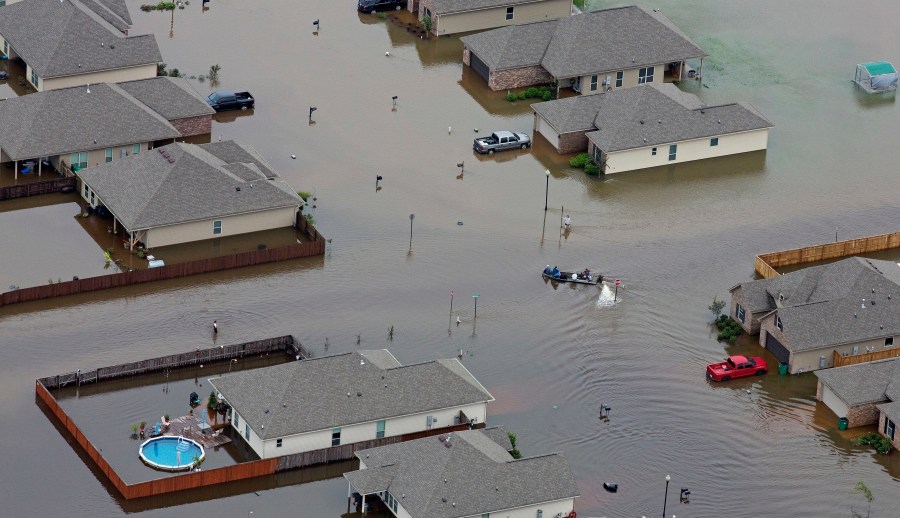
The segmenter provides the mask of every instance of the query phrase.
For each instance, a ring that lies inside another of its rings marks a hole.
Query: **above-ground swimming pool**
[[[149,439],[142,444],[139,449],[139,456],[144,463],[156,469],[167,471],[178,471],[191,469],[196,457],[202,460],[205,456],[204,448],[195,441],[184,437],[164,436]]]

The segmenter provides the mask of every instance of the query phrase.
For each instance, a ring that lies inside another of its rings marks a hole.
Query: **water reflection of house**
[[[349,483],[351,493],[358,495],[359,505],[365,509],[367,495],[370,503],[380,501],[394,516],[414,518],[455,518],[496,516],[513,517],[574,517],[574,499],[579,496],[577,485],[566,458],[559,453],[514,459],[509,452],[513,449],[508,435],[501,427],[481,430],[469,430],[358,451],[356,455],[360,463],[360,470],[343,474]]]
[[[884,360],[840,367],[816,372],[818,379],[816,399],[821,401],[839,417],[847,419],[847,427],[878,425],[878,431],[891,440],[895,448],[900,448],[900,434],[896,429],[900,421],[900,358]]]
[[[151,248],[285,227],[294,226],[302,200],[265,162],[252,148],[231,141],[199,145],[175,143],[131,156],[125,159],[79,172],[81,196],[94,208],[104,206],[114,218],[113,233],[121,225],[129,236],[131,247],[139,241]]]
[[[685,65],[685,60],[706,57],[706,53],[663,15],[637,6],[630,6],[592,12],[559,19],[503,28],[463,37],[463,62],[481,75],[492,90],[516,89],[533,85],[555,82],[559,88],[571,88],[577,92],[591,94],[650,83],[677,80],[690,74]]]
[[[0,102],[0,120],[7,121],[0,125],[0,163],[12,163],[17,177],[20,170],[42,174],[45,166],[50,166],[63,174],[120,159],[152,148],[158,142],[210,132],[212,110],[184,79],[161,77],[118,84],[96,84],[41,92]]]
[[[23,0],[3,7],[0,16],[0,50],[12,59],[21,59],[26,65],[26,78],[37,91],[43,91],[104,82],[119,82],[156,77],[158,64],[162,59],[154,35],[126,36],[131,20],[126,5],[120,0],[53,0]]]
[[[731,289],[731,315],[747,333],[759,333],[759,344],[769,350],[780,362],[788,364],[790,374],[832,367],[844,358],[866,361],[897,355],[894,351],[895,340],[900,334],[900,269],[896,262],[853,257],[825,265],[810,267],[773,278],[741,283]]]
[[[470,422],[483,423],[486,417],[486,406],[493,398],[457,359],[439,360],[404,366],[387,350],[365,350],[341,355],[306,360],[214,378],[209,381],[233,408],[232,427],[262,459],[323,450],[320,462],[335,460],[327,450],[345,446],[348,459],[355,449],[388,443],[400,441],[404,435],[470,425]]]
[[[588,152],[604,174],[608,174],[766,149],[771,123],[747,103],[738,103],[710,106],[703,104],[695,95],[683,92],[671,84],[656,84],[609,92],[602,95],[573,97],[534,104],[534,133],[543,135],[560,153]]]
[[[572,9],[571,0],[408,0],[407,9],[412,12],[417,12],[420,22],[426,16],[430,17],[432,22],[432,32],[439,36],[464,32],[476,31],[558,18],[571,15]]]

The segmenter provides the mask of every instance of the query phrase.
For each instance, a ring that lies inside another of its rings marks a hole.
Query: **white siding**
[[[145,238],[145,244],[149,248],[222,237],[277,228],[288,227],[294,225],[297,207],[290,207],[270,210],[193,222],[150,229]],[[213,234],[214,221],[222,221],[221,234]]]
[[[829,408],[839,417],[847,417],[848,405],[842,401],[827,385],[823,385],[822,396],[822,402]]]
[[[90,84],[105,83],[114,83],[153,78],[157,76],[157,68],[156,64],[147,64],[133,67],[119,69],[100,71],[90,73],[46,79],[42,78],[41,91],[46,91]]]
[[[567,499],[526,506],[508,510],[504,510],[490,513],[490,518],[536,518],[538,509],[542,511],[542,518],[554,518],[557,514],[561,513],[565,516],[574,509],[574,498]],[[481,514],[473,515],[473,518],[480,518]]]
[[[457,13],[439,15],[434,17],[434,31],[440,36],[456,33],[490,29],[500,27],[555,19],[571,15],[571,0],[541,0],[532,3],[498,7]],[[506,20],[507,7],[513,7],[513,16],[511,20]]]
[[[768,127],[758,130],[718,136],[718,146],[710,146],[710,140],[715,137],[677,142],[676,160],[669,160],[669,143],[656,145],[657,154],[652,156],[652,146],[608,153],[606,174],[610,174],[639,169],[673,164],[766,149],[768,136]]]
[[[534,134],[539,133],[551,143],[558,152],[559,150],[559,134],[550,125],[547,121],[542,118],[539,114],[535,113]]]
[[[399,417],[385,420],[385,437],[389,437],[423,431],[427,429],[427,416],[431,415],[437,419],[432,428],[442,428],[459,424],[455,419],[461,409],[471,419],[475,419],[477,423],[485,422],[487,403],[478,403],[471,405],[456,407]],[[253,448],[262,458],[268,458],[328,448],[332,447],[332,429],[322,430],[284,437],[281,449],[276,447],[276,438],[266,439],[264,448]],[[341,445],[376,439],[377,421],[341,426]],[[244,432],[242,427],[239,431]]]
[[[261,453],[263,450],[263,442],[252,428],[249,430],[249,439],[245,433],[246,429],[245,427],[249,425],[233,408],[232,410],[232,427],[250,446],[260,457],[264,458]],[[237,426],[235,426],[235,416],[238,416],[238,421]]]

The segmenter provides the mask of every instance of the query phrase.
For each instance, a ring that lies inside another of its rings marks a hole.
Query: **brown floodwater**
[[[531,132],[532,118],[527,102],[509,103],[462,66],[459,39],[421,40],[390,19],[356,14],[352,2],[212,0],[204,13],[198,0],[171,15],[137,11],[138,1],[129,0],[136,32],[154,32],[169,66],[197,76],[219,63],[221,87],[251,91],[258,100],[254,114],[216,121],[211,138],[239,139],[254,146],[296,189],[317,193],[316,226],[334,242],[329,256],[0,309],[0,420],[4,421],[1,508],[7,516],[89,515],[112,516],[144,511],[150,516],[339,516],[346,512],[346,482],[340,477],[317,481],[302,474],[126,504],[100,480],[34,401],[33,380],[42,376],[209,346],[212,319],[220,324],[219,340],[235,342],[291,332],[317,355],[362,348],[389,347],[404,364],[465,353],[463,362],[496,397],[487,420],[516,432],[525,455],[565,452],[581,488],[580,516],[660,516],[667,474],[672,475],[667,514],[689,516],[837,516],[866,505],[851,488],[861,479],[874,491],[873,515],[891,515],[900,496],[900,455],[879,456],[850,442],[861,430],[838,432],[834,414],[814,400],[815,376],[768,376],[722,385],[704,381],[704,365],[731,352],[765,353],[748,336],[725,348],[710,330],[708,304],[735,284],[753,278],[753,256],[762,252],[832,241],[836,226],[842,239],[897,230],[900,113],[893,97],[861,95],[850,82],[856,63],[879,59],[898,61],[900,4],[883,0],[653,2],[708,52],[703,81],[682,84],[708,103],[750,101],[775,124],[768,151],[594,179],[572,169],[540,139],[531,151],[476,158],[470,149],[473,135],[500,129]],[[618,305],[598,308],[598,287],[548,286],[538,274],[545,264],[591,269],[622,280]],[[117,422],[145,412],[130,408],[95,432],[116,440],[123,432]],[[103,419],[109,410],[87,406],[78,423]],[[558,234],[562,206],[575,225],[565,237]],[[545,169],[550,169],[549,212],[544,212]],[[691,488],[691,504],[678,504],[679,488]],[[612,406],[609,422],[597,419],[602,402]],[[617,495],[604,492],[603,481],[619,483]],[[209,83],[192,82],[201,94],[209,93]],[[476,327],[472,294],[479,294]],[[410,213],[415,214],[410,252]]]

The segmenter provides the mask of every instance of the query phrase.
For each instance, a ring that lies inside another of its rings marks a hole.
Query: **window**
[[[597,90],[598,80],[598,75],[592,75],[591,78],[590,87],[590,91],[595,91]]]
[[[80,153],[74,153],[70,155],[71,167],[79,169],[83,169],[87,168],[88,162],[88,152],[82,152]]]
[[[884,347],[889,347],[893,346],[893,337],[886,337],[884,341]]]
[[[105,162],[108,163],[113,161],[113,149],[111,148],[106,148],[105,151]]]
[[[651,151],[651,155],[654,156],[658,155],[657,154],[657,147],[653,147]]]
[[[9,46],[8,42],[4,40],[3,45],[3,53],[8,56],[9,52]],[[5,0],[0,0],[0,6],[6,5],[5,4]]]
[[[234,425],[236,428],[239,427],[240,421],[239,415],[235,412],[234,415]]]
[[[543,513],[541,509],[538,509],[537,512],[537,518],[543,518]]]
[[[83,187],[83,196],[86,200],[88,198],[89,194],[89,188],[87,184],[84,184]]]
[[[669,146],[669,152],[668,161],[672,161],[676,160],[677,150],[677,144],[673,144]]]
[[[276,446],[277,448],[281,448],[283,444],[283,439],[280,438],[276,440]]]
[[[618,89],[619,88],[623,86],[623,82],[624,72],[619,70],[616,74],[616,81],[615,85]]]
[[[38,88],[39,90],[39,77],[34,69],[32,69],[31,74],[31,82],[37,90]]]
[[[221,220],[215,220],[213,223],[213,233],[214,235],[218,235],[222,233],[222,224]]]
[[[381,439],[379,438],[384,438],[385,434],[385,421],[381,420],[383,421],[378,421],[376,427],[376,438]]]
[[[895,423],[890,419],[886,415],[885,419],[884,432],[886,436],[893,440],[895,433]]]
[[[95,195],[93,191],[91,191],[90,194],[90,202],[91,206],[95,206]]]
[[[481,518],[490,518],[490,514],[488,513],[483,513],[481,516]]]
[[[775,325],[779,330],[783,331],[783,325],[781,320],[779,316],[776,315],[775,321]]]
[[[248,440],[249,440],[249,436],[250,432],[249,425],[245,423],[245,439]]]
[[[652,83],[654,74],[654,67],[647,67],[645,68],[640,68],[639,73],[638,84]]]
[[[513,20],[514,14],[514,7],[508,7],[506,11],[506,20]]]
[[[710,146],[713,147],[718,146],[719,141],[718,137],[717,137],[710,139]]]
[[[332,446],[338,446],[340,445],[341,433],[341,429],[339,428],[334,428],[332,431]]]
[[[430,430],[432,428],[434,421],[434,420],[433,416],[430,415],[426,417],[426,429]]]
[[[737,304],[735,313],[737,318],[741,323],[745,323],[745,311],[742,305],[741,304]]]
[[[137,154],[141,152],[141,144],[133,144],[132,149],[132,154]]]

